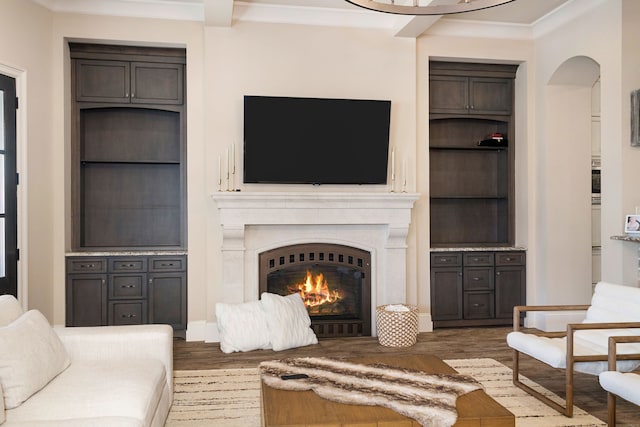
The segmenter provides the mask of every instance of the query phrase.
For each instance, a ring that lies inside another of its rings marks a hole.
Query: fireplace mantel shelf
[[[410,214],[414,203],[420,195],[416,193],[345,192],[220,192],[212,195],[220,210],[222,227],[255,224],[384,224],[410,223]]]

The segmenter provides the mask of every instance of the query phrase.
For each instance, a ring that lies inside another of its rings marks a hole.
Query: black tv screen
[[[244,183],[321,184],[385,184],[387,179],[390,115],[391,101],[343,99],[276,97],[265,96],[244,96]]]

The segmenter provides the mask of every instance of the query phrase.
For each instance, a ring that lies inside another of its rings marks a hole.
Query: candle
[[[395,179],[395,148],[392,149],[391,158],[391,180],[394,181]]]
[[[230,167],[229,169],[230,161],[230,155],[228,147],[226,150],[226,163],[227,171],[226,175],[227,181],[229,177]]]
[[[403,176],[402,175],[403,182],[403,186],[406,186],[407,178],[407,166],[406,159],[404,159],[403,162],[403,168],[402,172]]]
[[[221,185],[222,181],[222,168],[221,161],[221,157],[219,154],[218,159],[218,164],[219,174],[218,181],[218,185]]]
[[[235,174],[236,170],[236,165],[235,148],[235,143],[233,143],[232,146],[232,173]]]

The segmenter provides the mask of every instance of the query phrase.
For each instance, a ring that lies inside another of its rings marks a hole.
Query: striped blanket
[[[262,381],[269,386],[278,389],[301,391],[311,390],[321,397],[338,403],[382,406],[414,419],[424,427],[449,427],[455,424],[457,418],[456,403],[457,396],[483,388],[476,380],[469,376],[457,374],[427,374],[423,372],[380,364],[364,365],[327,358],[307,357],[261,362],[260,367]],[[287,376],[301,374],[303,378],[285,379]]]

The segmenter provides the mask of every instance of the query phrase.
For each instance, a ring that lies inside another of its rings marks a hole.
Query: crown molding
[[[234,0],[232,22],[252,22],[375,29],[384,30],[396,36],[418,37],[422,34],[420,26],[413,22],[413,28],[409,28],[410,22],[403,16],[356,9],[285,5]],[[462,20],[448,17],[423,26],[429,35],[464,37],[510,39],[534,39],[558,28],[585,12],[603,3],[608,0],[572,0],[531,24],[514,24],[494,22]],[[135,17],[195,21],[207,23],[205,19],[205,0],[31,0],[55,12]]]

